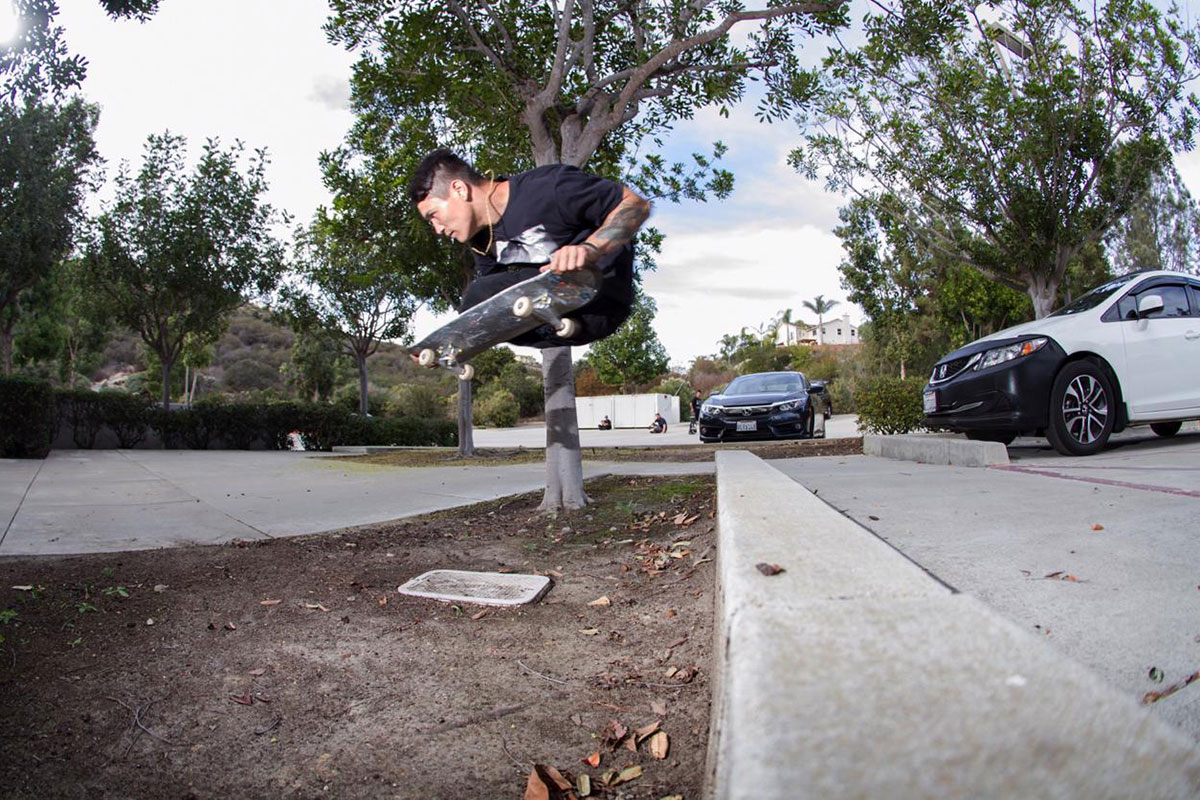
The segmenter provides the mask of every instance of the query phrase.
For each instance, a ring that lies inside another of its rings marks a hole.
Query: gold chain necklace
[[[491,183],[491,187],[485,201],[488,215],[488,225],[489,237],[488,242],[483,251],[471,246],[472,251],[478,255],[483,256],[488,256],[494,242],[494,231],[492,217],[492,206],[491,199],[498,185],[494,177],[494,172],[488,169],[488,176]]]

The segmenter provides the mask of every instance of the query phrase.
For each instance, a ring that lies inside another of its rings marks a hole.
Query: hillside
[[[295,394],[286,382],[283,366],[291,360],[295,334],[290,328],[275,321],[268,310],[248,304],[232,315],[226,330],[214,347],[211,365],[199,369],[198,394],[268,391],[284,396]],[[140,337],[132,331],[122,331],[113,336],[101,356],[99,365],[88,375],[94,386],[124,386],[131,376],[147,371],[148,361]],[[373,390],[384,390],[401,383],[441,383],[445,373],[430,374],[413,365],[400,345],[383,342],[378,352],[368,360],[369,379]],[[351,385],[357,394],[357,367],[348,356],[337,361],[335,387]],[[183,370],[180,366],[173,382],[181,384]]]

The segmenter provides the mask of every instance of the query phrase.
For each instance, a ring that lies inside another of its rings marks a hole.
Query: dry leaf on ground
[[[648,745],[649,751],[652,757],[658,760],[662,760],[666,758],[669,750],[669,739],[666,733],[662,731],[658,731],[650,737]]]
[[[589,606],[596,607],[607,607],[611,605],[611,600],[606,596],[602,596],[586,604]]]
[[[767,576],[771,576],[776,575],[785,571],[785,568],[777,564],[770,564],[764,562],[756,564],[756,567],[761,573]]]

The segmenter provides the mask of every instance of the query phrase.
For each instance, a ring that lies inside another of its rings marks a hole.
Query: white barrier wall
[[[648,428],[657,413],[661,414],[669,425],[680,423],[679,400],[678,396],[663,394],[642,394],[587,397],[579,397],[576,401],[579,428],[595,428],[604,416],[608,416],[615,428]]]

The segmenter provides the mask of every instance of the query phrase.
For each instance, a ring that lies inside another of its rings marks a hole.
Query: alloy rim
[[[1090,444],[1096,441],[1102,433],[1107,423],[1109,412],[1107,395],[1102,385],[1093,376],[1084,374],[1078,376],[1071,381],[1064,395],[1062,406],[1062,413],[1067,433],[1079,444]]]

